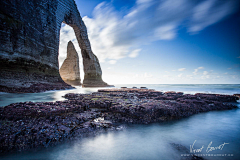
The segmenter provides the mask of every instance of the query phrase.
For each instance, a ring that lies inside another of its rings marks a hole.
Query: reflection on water
[[[61,97],[68,93],[89,93],[96,92],[96,91],[101,88],[84,88],[77,86],[76,89],[63,90],[57,91],[50,91],[39,93],[20,93],[22,94],[16,93],[0,93],[0,106],[4,106],[8,105],[12,103],[23,102],[27,101],[38,102],[43,102],[60,101],[65,100],[65,98]]]
[[[61,160],[98,159],[127,159],[147,159],[176,160],[181,159],[181,153],[170,146],[170,143],[182,144],[190,150],[190,147],[196,139],[195,148],[201,148],[204,144],[204,148],[201,154],[206,154],[206,148],[212,140],[212,146],[219,146],[225,142],[228,143],[222,150],[208,152],[212,154],[233,154],[233,157],[204,157],[209,160],[240,159],[239,146],[240,148],[240,111],[239,109],[224,111],[217,111],[199,114],[178,121],[174,121],[163,123],[158,123],[147,125],[130,125],[125,130],[116,132],[116,131],[101,134],[94,137],[86,137],[70,143],[66,143],[51,149],[36,152],[20,154],[10,155],[4,157],[0,157],[0,159],[26,160],[37,159]]]

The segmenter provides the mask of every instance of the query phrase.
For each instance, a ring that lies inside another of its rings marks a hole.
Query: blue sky
[[[103,80],[110,84],[174,84],[239,84],[240,80],[240,17],[239,0],[198,0],[194,1],[190,0],[120,0],[109,0],[105,1],[97,0],[75,0],[84,22],[87,27],[90,40],[94,54],[99,58],[103,73]],[[72,28],[66,25],[62,25],[60,37],[59,59],[60,66],[66,56],[67,41],[72,40],[80,56],[80,51]],[[82,70],[83,66],[80,63],[81,71],[81,79],[83,79],[84,74]]]

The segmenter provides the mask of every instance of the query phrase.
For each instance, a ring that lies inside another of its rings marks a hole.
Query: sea
[[[0,159],[7,160],[79,160],[83,159],[90,160],[154,160],[180,160],[192,158],[193,154],[203,157],[208,160],[240,160],[240,100],[237,104],[237,109],[221,111],[213,111],[197,114],[183,119],[160,123],[144,124],[145,125],[138,124],[124,125],[121,130],[101,133],[94,136],[83,137],[73,141],[65,142],[54,147],[40,150],[20,153],[13,153],[0,155]],[[222,94],[240,94],[240,84],[116,84],[114,88],[126,87],[130,88],[135,87],[145,87],[159,91],[172,91],[183,92],[186,94],[205,93]],[[88,88],[76,87],[76,89],[57,91],[49,91],[41,93],[26,93],[22,94],[12,93],[0,93],[0,106],[5,106],[13,103],[29,101],[36,102],[41,102],[60,101],[65,100],[62,96],[68,93],[89,93],[96,92],[99,88]],[[172,144],[184,146],[187,151],[184,153],[174,148]]]

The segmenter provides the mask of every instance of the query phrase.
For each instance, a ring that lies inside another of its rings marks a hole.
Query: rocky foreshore
[[[33,84],[29,87],[18,87],[20,88],[15,87],[11,87],[1,86],[0,84],[0,92],[15,93],[35,93],[48,91],[53,90],[60,90],[71,89],[75,88],[70,85],[63,82],[59,82],[61,83],[50,84],[44,83],[37,83]]]
[[[65,97],[68,100],[53,102],[24,102],[11,104],[0,108],[0,152],[22,151],[32,149],[51,146],[72,138],[100,131],[111,130],[115,130],[120,124],[127,123],[132,123],[147,124],[153,122],[160,122],[188,117],[194,114],[215,110],[226,110],[236,108],[238,107],[230,102],[236,102],[240,98],[231,95],[209,94],[198,93],[193,95],[180,92],[162,92],[144,88],[142,89],[135,89],[123,88],[121,89],[106,89],[100,90],[91,94],[66,94]]]

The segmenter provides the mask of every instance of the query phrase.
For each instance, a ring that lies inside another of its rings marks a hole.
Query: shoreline
[[[50,146],[56,145],[61,142],[81,135],[94,133],[95,131],[114,130],[121,124],[131,123],[132,124],[147,124],[155,122],[163,122],[171,120],[175,120],[188,117],[194,114],[216,110],[226,110],[233,109],[238,107],[227,102],[236,102],[239,98],[235,96],[215,94],[209,94],[197,93],[193,95],[180,92],[163,92],[147,89],[136,89],[125,88],[121,89],[101,89],[91,94],[74,94],[68,93],[64,97],[69,100],[52,102],[23,102],[11,104],[0,108],[1,122],[0,135],[1,133],[1,140],[0,152],[5,153],[15,151],[25,151],[42,147],[46,148]]]
[[[75,87],[72,86],[63,82],[59,83],[52,84],[46,83],[37,83],[33,84],[28,87],[8,87],[0,85],[0,92],[7,93],[37,93],[49,91],[60,90],[74,89]]]

